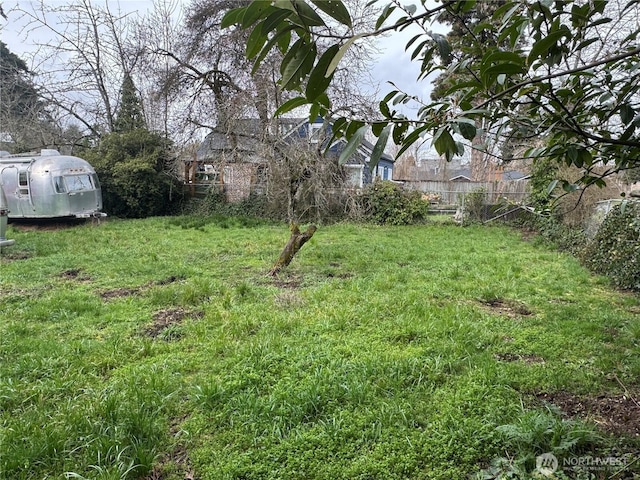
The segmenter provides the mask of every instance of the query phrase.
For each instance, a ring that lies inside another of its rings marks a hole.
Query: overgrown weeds
[[[242,219],[228,219],[228,229],[217,220],[186,217],[109,222],[54,231],[12,230],[17,249],[31,254],[2,264],[0,282],[0,479],[72,478],[261,479],[299,478],[312,479],[464,479],[489,466],[491,459],[520,459],[525,471],[531,467],[531,456],[544,449],[578,455],[604,448],[621,455],[638,454],[638,439],[621,424],[616,430],[598,430],[591,417],[560,403],[562,417],[529,399],[543,392],[559,400],[563,391],[575,398],[629,395],[638,399],[640,306],[638,297],[609,290],[602,278],[591,276],[575,259],[538,244],[522,242],[518,234],[505,228],[441,225],[391,227],[345,224],[321,227],[278,280],[266,276],[287,235],[287,226],[270,224],[242,225]],[[103,292],[128,292],[106,297]]]

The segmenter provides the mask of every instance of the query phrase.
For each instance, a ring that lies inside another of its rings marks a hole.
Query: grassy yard
[[[445,224],[398,228],[340,225],[320,228],[287,270],[275,279],[265,276],[289,236],[286,227],[229,219],[200,219],[183,217],[125,221],[47,230],[11,226],[8,237],[17,240],[0,259],[0,479],[181,479],[464,479],[483,471],[487,479],[506,471],[525,479],[536,468],[536,456],[550,451],[561,461],[554,478],[640,478],[640,298],[610,289],[605,280],[590,275],[577,261],[506,228],[460,227]],[[577,460],[614,458],[617,463],[588,471]]]

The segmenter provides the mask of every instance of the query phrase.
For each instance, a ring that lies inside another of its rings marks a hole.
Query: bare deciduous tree
[[[34,38],[48,38],[43,41],[37,40],[37,49],[31,58],[32,70],[37,73],[37,85],[42,96],[57,109],[59,122],[76,123],[92,135],[97,136],[114,130],[116,114],[119,104],[119,90],[126,72],[132,75],[143,51],[139,46],[131,42],[133,23],[128,17],[132,15],[112,10],[108,3],[103,6],[96,6],[89,0],[78,0],[65,4],[52,4],[42,0],[29,6],[18,6],[15,10],[26,23],[23,33]]]
[[[336,156],[323,154],[322,138],[309,139],[303,138],[283,143],[274,138],[271,143],[276,147],[266,149],[260,154],[267,160],[268,176],[267,203],[270,209],[285,214],[288,222],[313,221],[320,222],[328,220],[333,216],[343,217],[350,193],[347,188],[345,173],[338,163]]]

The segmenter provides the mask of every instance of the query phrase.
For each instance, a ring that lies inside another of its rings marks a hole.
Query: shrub
[[[225,194],[223,190],[218,188],[212,188],[205,198],[192,200],[185,213],[203,216],[217,216],[247,218],[264,218],[269,219],[274,218],[268,210],[268,203],[266,195],[252,193],[246,198],[238,202],[228,202]]]
[[[584,251],[583,262],[593,271],[610,277],[615,285],[621,288],[640,290],[640,203],[634,202],[628,202],[615,207],[611,210],[600,227],[595,237]]]
[[[548,215],[540,215],[533,218],[533,225],[529,225],[536,229],[542,238],[553,245],[560,251],[565,251],[577,256],[580,256],[586,244],[586,236],[583,230],[573,227],[568,226],[562,222],[558,216],[550,214]]]
[[[164,170],[169,158],[169,143],[159,135],[143,129],[122,133],[113,133],[105,136],[97,148],[86,151],[83,155],[94,167],[102,185],[104,209],[108,214],[121,217],[140,218],[171,213],[176,207],[170,200],[171,195],[181,191],[177,185],[173,185],[174,181]]]
[[[422,199],[421,193],[417,191],[405,191],[391,181],[378,181],[366,187],[361,198],[363,212],[366,219],[382,225],[407,225],[421,222],[425,220],[428,213],[429,203]]]
[[[546,158],[539,158],[532,164],[531,170],[530,189],[531,187],[530,203],[536,210],[541,211],[547,210],[551,207],[553,200],[548,188],[552,181],[557,178],[558,165],[553,160]]]
[[[487,218],[487,207],[485,204],[485,198],[488,191],[484,188],[480,188],[466,194],[459,196],[459,201],[462,212],[462,216],[461,220],[463,224],[482,222]]]

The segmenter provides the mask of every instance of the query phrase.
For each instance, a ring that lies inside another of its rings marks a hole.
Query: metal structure
[[[82,218],[97,218],[107,216],[101,212],[102,206],[101,188],[95,171],[89,163],[78,157],[62,155],[56,150],[47,149],[37,153],[11,155],[7,152],[0,152],[0,188],[4,193],[5,198],[4,205],[9,219]]]
[[[2,185],[0,182],[0,253],[2,253],[3,247],[14,245],[15,241],[13,240],[9,240],[5,237],[7,228],[8,218],[8,207],[6,197],[3,191]]]

